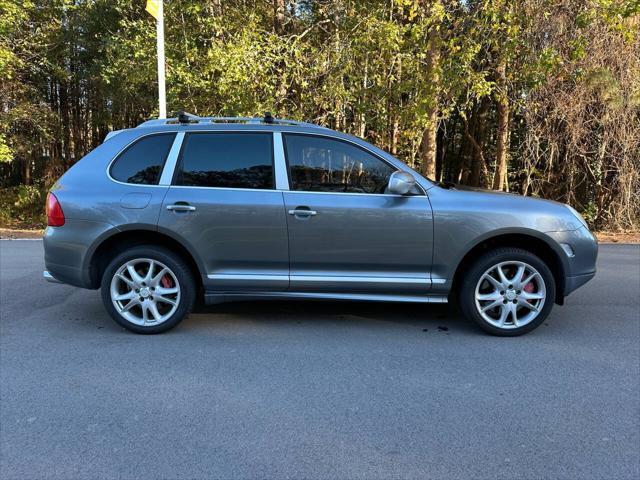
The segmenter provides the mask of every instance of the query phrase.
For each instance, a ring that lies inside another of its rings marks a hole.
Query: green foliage
[[[614,110],[622,106],[624,101],[621,89],[619,84],[616,80],[611,71],[605,68],[598,68],[590,71],[586,74],[584,80],[589,89],[600,98],[602,102],[606,104],[610,109]]]
[[[590,148],[571,157],[574,138],[605,138],[612,122],[587,122],[584,130],[569,131],[567,120],[545,129],[534,122],[555,114],[572,90],[583,92],[598,105],[584,105],[585,112],[611,119],[620,114],[637,119],[628,109],[640,106],[640,80],[636,70],[639,0],[528,0],[515,2],[510,0],[412,0],[339,2],[319,0],[283,0],[284,17],[275,16],[274,0],[173,0],[165,2],[167,100],[170,113],[182,109],[201,115],[259,115],[268,110],[279,116],[312,121],[366,138],[414,166],[421,167],[420,146],[425,130],[438,127],[437,177],[486,186],[496,167],[498,103],[508,105],[510,189],[585,205],[594,200],[596,187],[580,188],[580,200],[573,199],[570,187],[561,191],[550,187],[568,174],[555,154],[573,162],[569,182],[596,184],[590,169],[602,168],[606,185],[618,185],[617,174],[628,167],[606,168],[619,157]],[[145,0],[0,0],[0,174],[3,186],[19,182],[49,184],[78,159],[100,143],[109,130],[132,127],[158,114],[154,19],[144,11]],[[614,62],[615,48],[610,59],[593,56],[600,43],[614,41],[637,46],[628,59],[628,74]],[[621,151],[633,151],[637,125],[630,120],[627,144]],[[532,138],[541,157],[529,158]],[[554,104],[542,104],[541,97],[554,98]],[[599,214],[609,207],[596,201]],[[558,143],[553,137],[558,130],[564,135]],[[631,198],[616,192],[618,199]]]
[[[41,198],[41,194],[40,190],[36,187],[31,185],[20,185],[17,190],[17,196],[14,205],[19,211],[28,210],[26,211],[32,210],[34,206],[42,206]]]
[[[5,137],[3,134],[0,134],[0,163],[10,163],[13,159],[13,152],[11,148],[7,145]]]
[[[594,201],[590,201],[584,208],[580,213],[590,227],[594,228],[597,224],[598,210]]]
[[[29,186],[21,185],[17,187],[5,188],[0,188],[0,228],[44,228],[46,225],[46,218],[44,210],[44,200],[46,192],[35,186]]]

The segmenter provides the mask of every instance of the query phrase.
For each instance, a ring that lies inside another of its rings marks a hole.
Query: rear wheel
[[[151,245],[134,247],[125,251],[112,260],[104,272],[101,285],[101,296],[106,309],[117,323],[131,331],[146,334],[160,333],[175,327],[192,309],[195,297],[195,283],[191,272],[183,259],[164,248]]]
[[[486,332],[500,336],[517,336],[528,332],[538,327],[548,316],[555,300],[555,285],[554,278],[549,268],[540,258],[525,250],[514,248],[500,248],[488,252],[474,262],[462,281],[459,293],[460,307],[465,317],[474,321]]]

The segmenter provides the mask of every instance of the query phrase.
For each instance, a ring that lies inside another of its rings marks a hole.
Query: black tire
[[[486,332],[493,335],[506,337],[517,336],[530,332],[543,323],[549,314],[554,304],[556,287],[553,275],[547,264],[538,257],[530,252],[521,248],[502,247],[487,252],[474,261],[464,275],[457,293],[459,306],[464,317],[475,322]],[[508,329],[496,327],[483,318],[476,307],[475,290],[478,283],[483,274],[494,265],[511,261],[518,261],[526,263],[535,269],[543,279],[546,296],[542,308],[536,317],[528,323],[522,326]]]
[[[197,287],[191,270],[183,259],[165,248],[155,245],[141,245],[130,248],[119,254],[109,263],[102,276],[101,285],[101,295],[104,306],[116,323],[133,332],[140,334],[155,334],[164,332],[174,327],[184,319],[192,310],[195,300]],[[177,279],[180,289],[180,297],[175,311],[169,318],[160,324],[144,326],[133,323],[122,316],[117,310],[112,301],[110,291],[112,278],[121,266],[130,261],[139,258],[146,258],[160,262],[169,268]]]

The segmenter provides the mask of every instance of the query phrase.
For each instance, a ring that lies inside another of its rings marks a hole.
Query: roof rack
[[[137,128],[144,127],[171,125],[203,124],[230,123],[262,124],[273,125],[306,126],[304,127],[325,128],[318,125],[310,123],[291,120],[274,118],[270,112],[266,112],[264,117],[200,117],[180,110],[177,117],[162,119],[151,119],[140,124]]]

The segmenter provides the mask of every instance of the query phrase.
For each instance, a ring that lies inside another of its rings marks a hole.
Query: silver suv
[[[145,122],[137,128],[112,132],[102,144],[77,163],[54,184],[47,199],[48,226],[44,235],[46,279],[89,289],[100,289],[106,310],[121,326],[138,333],[159,333],[176,326],[191,310],[196,300],[203,299],[207,304],[250,299],[321,299],[440,303],[456,298],[463,314],[491,334],[513,337],[539,327],[555,303],[595,276],[597,242],[578,213],[566,205],[545,200],[439,184],[421,176],[396,158],[360,139],[311,124],[266,118],[201,118],[181,113],[178,118]]]

